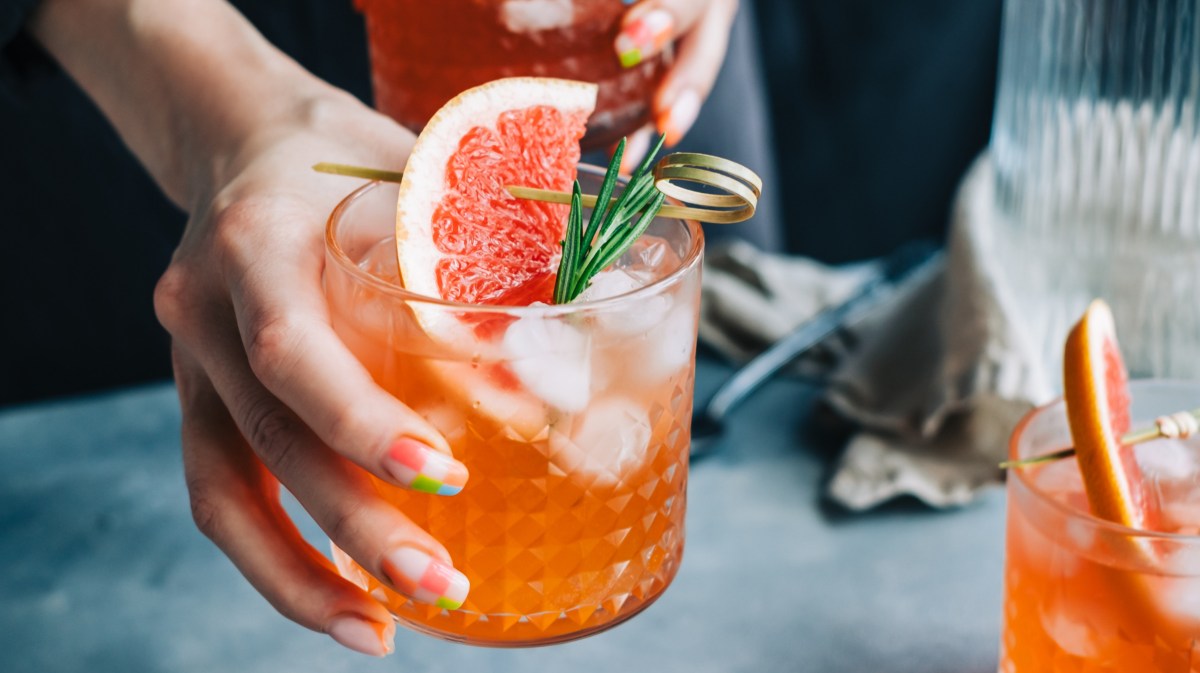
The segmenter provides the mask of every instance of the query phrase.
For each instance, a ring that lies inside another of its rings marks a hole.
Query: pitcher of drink
[[[1113,308],[1131,374],[1138,377],[1200,378],[1200,304],[1194,297],[1200,282],[1200,52],[1200,7],[1192,0],[1096,0],[1064,3],[1045,0],[1006,0],[1000,72],[991,149],[995,172],[995,219],[988,235],[1003,300],[1011,302],[1013,315],[1026,323],[1024,332],[1051,377],[1060,370],[1059,339],[1092,297],[1105,297]]]
[[[355,0],[365,17],[376,107],[415,132],[419,130],[442,105],[463,90],[508,76],[532,75],[595,82],[600,85],[596,109],[583,142],[585,150],[604,147],[651,121],[651,98],[666,69],[669,49],[630,68],[622,67],[613,45],[628,5],[618,0]]]

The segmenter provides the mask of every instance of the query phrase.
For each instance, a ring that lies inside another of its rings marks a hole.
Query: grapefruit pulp
[[[433,117],[418,138],[405,169],[398,196],[396,228],[397,259],[404,286],[415,293],[465,304],[522,305],[551,299],[568,207],[511,197],[504,188],[510,184],[569,192],[580,156],[579,142],[595,103],[597,87],[593,84],[545,78],[513,78],[498,80],[467,91],[452,99]]]

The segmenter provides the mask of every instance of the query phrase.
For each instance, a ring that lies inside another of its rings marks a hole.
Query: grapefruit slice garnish
[[[1146,492],[1145,482],[1131,446],[1122,444],[1120,440],[1130,429],[1130,398],[1127,384],[1128,378],[1118,344],[1111,310],[1102,300],[1094,300],[1069,334],[1064,350],[1064,396],[1072,439],[1090,508],[1096,516],[1130,528],[1155,531],[1159,523],[1156,503]]]
[[[521,185],[558,191],[570,191],[580,156],[579,140],[595,104],[597,87],[588,83],[546,78],[508,78],[491,82],[459,94],[438,111],[422,131],[410,155],[399,190],[396,226],[397,257],[404,286],[412,292],[445,300],[473,304],[525,305],[551,299],[568,206],[514,198],[504,189],[507,185]]]

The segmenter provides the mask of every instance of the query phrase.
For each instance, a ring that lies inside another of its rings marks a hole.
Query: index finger
[[[321,282],[324,250],[319,240],[314,244],[306,227],[320,228],[320,215],[304,203],[264,212],[243,213],[248,217],[267,217],[288,220],[286,228],[267,225],[260,228],[270,239],[271,255],[261,255],[262,246],[252,241],[242,242],[232,265],[231,295],[243,344],[255,376],[305,423],[326,445],[379,477],[411,487],[452,496],[466,480],[466,468],[452,459],[447,441],[431,424],[381,387],[335,332]]]

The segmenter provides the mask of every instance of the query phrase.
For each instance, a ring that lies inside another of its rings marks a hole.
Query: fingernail
[[[641,128],[632,134],[627,141],[620,168],[622,174],[629,175],[638,165],[649,149],[651,132],[648,128]]]
[[[413,490],[440,495],[454,495],[461,491],[467,480],[468,474],[466,467],[449,456],[413,439],[401,438],[389,448],[383,459],[383,467],[395,481]]]
[[[344,647],[370,656],[381,657],[388,655],[394,650],[394,625],[381,623],[352,614],[343,614],[333,618],[327,628],[328,635]]]
[[[684,89],[676,98],[665,115],[660,115],[657,122],[660,132],[665,135],[665,145],[674,146],[681,140],[694,123],[699,113],[701,101],[699,94],[692,89]]]
[[[663,50],[673,34],[674,19],[670,12],[660,8],[655,8],[638,15],[623,26],[615,41],[614,46],[622,66],[629,68],[635,66]]]
[[[401,547],[387,554],[383,560],[383,570],[397,589],[414,600],[434,605],[450,611],[460,607],[469,590],[469,582],[464,575],[449,565],[434,558],[424,551],[411,547]]]

